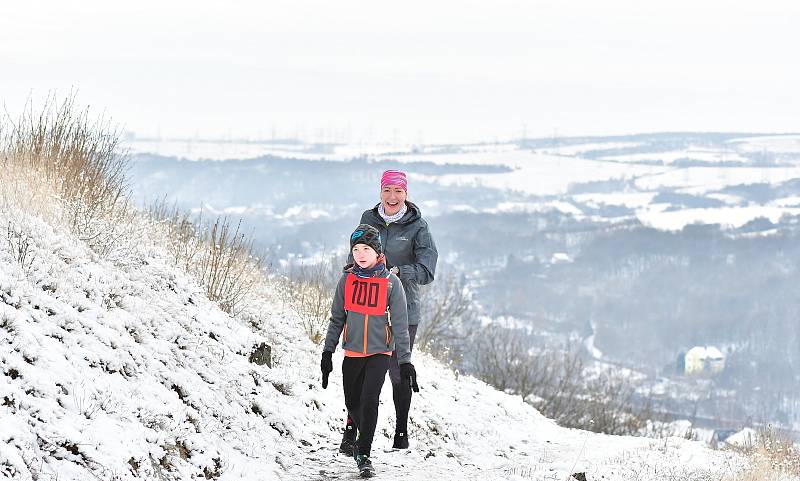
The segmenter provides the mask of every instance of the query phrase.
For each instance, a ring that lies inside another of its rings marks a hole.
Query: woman
[[[407,176],[404,172],[396,170],[386,170],[381,176],[380,203],[363,213],[360,223],[371,225],[377,229],[384,240],[383,244],[387,267],[400,279],[406,293],[410,347],[412,351],[420,317],[420,286],[433,282],[438,256],[438,252],[426,222],[422,217],[419,207],[407,200],[408,192]],[[396,351],[390,359],[389,371],[397,420],[393,448],[400,449],[408,449],[408,415],[410,407],[412,388],[401,381],[400,368]],[[348,418],[341,446],[340,451],[347,454],[352,454],[356,433],[352,420]]]

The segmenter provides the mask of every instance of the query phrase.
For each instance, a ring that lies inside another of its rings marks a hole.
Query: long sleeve
[[[339,280],[332,302],[330,319],[324,345],[324,351],[334,352],[338,343],[346,321],[347,314],[344,308],[344,286],[346,277],[346,273]]]
[[[406,297],[402,284],[396,276],[392,274],[390,277],[393,286],[389,298],[389,310],[392,322],[392,330],[395,342],[395,348],[397,352],[399,365],[411,362],[410,337],[408,331],[408,317]]]
[[[415,260],[416,262],[409,264],[398,266],[400,278],[405,281],[412,281],[421,285],[425,285],[433,282],[438,258],[438,251],[428,228],[426,222],[413,239],[414,243],[413,247]]]

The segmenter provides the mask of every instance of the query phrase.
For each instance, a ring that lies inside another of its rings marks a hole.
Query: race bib
[[[346,310],[368,315],[382,315],[386,313],[388,298],[388,278],[361,278],[349,273],[346,279],[344,306]]]

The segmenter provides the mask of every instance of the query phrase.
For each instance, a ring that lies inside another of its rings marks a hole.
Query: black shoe
[[[370,478],[375,476],[375,472],[368,455],[360,455],[356,457],[356,461],[360,474],[361,478]]]
[[[409,444],[408,440],[407,433],[403,432],[397,432],[394,437],[394,442],[392,447],[395,449],[409,449]]]
[[[344,432],[341,444],[339,449],[340,453],[345,454],[349,456],[353,456],[354,450],[354,446],[356,438],[356,430],[354,425],[347,425]]]

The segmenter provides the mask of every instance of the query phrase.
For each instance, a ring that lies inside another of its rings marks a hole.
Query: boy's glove
[[[415,392],[419,392],[419,388],[417,382],[415,369],[412,363],[406,363],[400,365],[400,371],[401,381],[410,387]]]
[[[322,381],[322,385],[323,389],[326,389],[328,385],[328,378],[330,373],[333,369],[332,362],[332,353],[328,351],[323,351],[322,356],[321,363]]]

